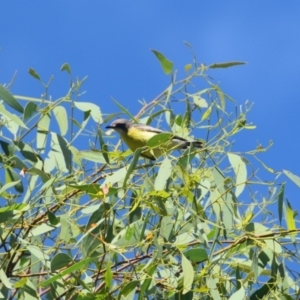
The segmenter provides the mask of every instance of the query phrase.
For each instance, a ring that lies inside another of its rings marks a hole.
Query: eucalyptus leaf
[[[173,66],[174,64],[163,55],[163,54],[156,50],[151,50],[155,55],[159,61],[164,72],[167,75],[171,74],[173,70]]]
[[[0,99],[1,99],[7,104],[14,109],[20,113],[23,113],[23,108],[10,92],[2,85],[0,83]],[[2,104],[1,106],[3,106]]]
[[[164,190],[168,179],[169,179],[172,173],[172,165],[170,160],[166,157],[162,163],[159,169],[158,173],[156,177],[154,186],[156,191]]]
[[[61,136],[65,136],[68,130],[68,117],[66,109],[62,106],[55,106],[52,111],[56,119],[59,126]]]

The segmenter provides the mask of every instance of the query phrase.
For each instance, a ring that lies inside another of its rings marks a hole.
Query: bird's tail
[[[185,145],[181,148],[185,149],[192,145],[197,148],[202,148],[204,147],[204,143],[201,141],[186,141]]]
[[[190,143],[195,147],[199,148],[203,148],[204,147],[204,143],[201,141],[194,141]]]

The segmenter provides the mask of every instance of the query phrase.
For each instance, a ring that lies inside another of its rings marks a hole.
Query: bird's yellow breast
[[[157,135],[157,133],[153,132],[140,130],[134,127],[132,127],[125,133],[121,135],[122,140],[126,143],[129,148],[134,152],[137,148],[141,148],[145,147],[147,143],[153,136]],[[158,157],[162,154],[162,151],[158,149],[154,149],[153,152],[152,152],[148,150],[142,152],[142,155],[151,159],[154,159]],[[153,155],[152,153],[154,153],[154,157]]]

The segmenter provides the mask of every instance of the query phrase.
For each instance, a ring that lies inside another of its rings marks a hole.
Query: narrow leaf
[[[29,68],[28,72],[31,76],[40,81],[41,81],[41,79],[39,75],[33,68]]]
[[[156,192],[157,191],[164,190],[167,182],[172,172],[172,165],[170,160],[166,157],[162,163],[159,170],[155,180],[155,184],[154,184]]]
[[[7,180],[9,177],[9,182],[13,182],[17,181],[18,182],[14,187],[17,192],[22,193],[24,192],[24,189],[22,181],[20,179],[19,175],[11,168],[6,168],[6,176]]]
[[[41,151],[41,153],[44,153],[44,150],[46,146],[46,139],[49,132],[50,118],[51,117],[47,114],[45,114],[39,121],[37,127],[38,127],[37,140],[37,149]]]
[[[206,260],[208,258],[207,253],[204,249],[196,248],[195,249],[191,249],[186,251],[183,253],[186,258],[190,261],[192,262],[199,263]]]
[[[61,67],[60,70],[62,71],[66,71],[70,76],[71,74],[71,68],[69,64],[68,63],[64,63]]]
[[[202,116],[201,121],[203,121],[207,119],[210,115],[212,111],[212,106],[210,106],[205,112]]]
[[[99,123],[103,123],[103,120],[101,111],[99,106],[93,103],[87,102],[79,102],[75,101],[73,102],[75,106],[75,107],[82,111],[87,112],[89,112],[95,122]]]
[[[79,262],[64,270],[63,270],[58,274],[46,280],[40,282],[38,286],[47,286],[53,282],[54,282],[69,274],[78,270],[82,271],[85,266],[92,262],[94,258],[89,258],[81,260]]]
[[[53,113],[56,119],[59,126],[61,136],[63,136],[67,133],[68,129],[68,117],[66,109],[62,106],[57,106],[53,108]]]
[[[18,125],[26,129],[27,129],[27,127],[24,123],[19,117],[14,114],[11,113],[5,109],[4,105],[0,103],[0,113],[1,113],[13,122]]]
[[[104,280],[107,288],[110,289],[113,282],[113,273],[111,267],[111,262],[108,260],[105,266],[106,270],[104,276]]]
[[[133,158],[128,168],[128,170],[124,179],[123,186],[124,188],[126,185],[127,181],[129,178],[132,172],[134,171],[139,159],[140,155],[142,151],[142,148],[137,148],[139,149],[136,149],[134,153]]]
[[[230,296],[229,300],[239,300],[244,299],[245,295],[245,289],[242,287]]]
[[[103,157],[108,165],[110,162],[108,152],[108,148],[104,141],[102,134],[102,132],[99,128],[98,133],[98,134],[100,145],[100,149],[101,147]]]
[[[99,151],[92,151],[87,150],[83,151],[79,151],[78,153],[78,156],[80,159],[84,159],[90,161],[98,163],[104,163],[106,162],[103,156],[103,153]]]
[[[187,64],[187,66],[186,64],[184,68],[186,72],[187,72],[192,69],[192,64]]]
[[[282,221],[283,207],[284,193],[285,187],[285,183],[283,183],[280,188],[280,190],[278,196],[278,210],[280,225]]]
[[[234,66],[242,65],[246,64],[245,62],[241,62],[235,61],[237,62],[231,62],[217,63],[210,65],[209,68],[226,68]]]
[[[124,299],[124,297],[127,297],[140,283],[140,281],[134,280],[136,281],[131,281],[124,286],[121,290],[119,296],[118,294],[118,299]]]
[[[68,255],[64,253],[58,253],[58,254],[54,256],[51,262],[51,272],[55,272],[57,270],[61,269],[65,267],[69,264],[73,262],[72,258]]]
[[[288,177],[297,185],[298,185],[299,188],[300,186],[300,177],[295,175],[289,171],[285,170],[283,170],[283,173]]]
[[[244,190],[247,179],[247,172],[246,165],[242,158],[238,155],[232,153],[228,153],[228,158],[231,165],[233,169],[236,176],[236,180],[235,185],[236,186],[235,193],[236,197],[238,197],[243,191]]]
[[[23,108],[10,92],[2,85],[0,83],[0,99],[1,99],[11,107],[17,111],[21,113],[23,113]]]
[[[169,61],[163,54],[155,50],[151,50],[155,55],[158,59],[162,67],[164,72],[168,75],[172,73],[173,69],[173,62]]]
[[[10,282],[9,279],[6,275],[3,269],[1,267],[0,272],[0,278],[3,285],[8,289],[12,289],[13,287]]]
[[[291,205],[287,199],[287,204],[285,212],[286,216],[286,221],[288,230],[295,230],[296,228],[296,226],[294,216],[294,212],[291,206]]]
[[[115,103],[121,110],[123,112],[128,116],[131,117],[129,118],[135,120],[134,116],[122,105],[116,100],[113,98],[112,99]]]
[[[164,144],[169,141],[170,141],[173,135],[170,133],[161,133],[154,136],[148,141],[146,145],[151,148],[154,148]]]
[[[186,255],[182,255],[182,260],[183,278],[183,294],[185,294],[189,292],[191,290],[194,279],[194,271],[193,267],[191,263],[185,256]]]
[[[28,120],[36,111],[37,113],[37,106],[34,102],[30,101],[30,103],[29,101],[25,107],[24,114],[24,121]]]

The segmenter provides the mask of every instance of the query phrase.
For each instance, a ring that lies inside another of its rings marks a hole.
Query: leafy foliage
[[[204,149],[189,148],[184,151],[168,153],[154,163],[140,157],[141,149],[132,154],[129,150],[122,152],[116,138],[103,130],[101,125],[114,117],[104,117],[99,106],[90,102],[78,101],[83,80],[73,82],[71,68],[67,63],[60,68],[70,76],[70,88],[68,94],[51,102],[48,97],[38,99],[25,96],[13,96],[5,86],[0,86],[1,137],[0,142],[1,183],[0,188],[1,252],[0,261],[1,297],[5,299],[105,299],[270,299],[289,299],[299,297],[299,274],[291,262],[299,267],[299,259],[296,253],[298,229],[291,203],[284,199],[285,182],[277,183],[279,176],[256,157],[268,149],[261,146],[244,153],[233,151],[233,138],[238,139],[241,131],[252,130],[256,127],[247,120],[251,105],[247,102],[237,110],[234,100],[208,77],[209,68],[225,68],[242,64],[238,62],[213,64],[209,67],[195,62],[185,67],[186,77],[179,80],[172,74],[172,83],[156,98],[142,106],[135,119],[146,124],[169,127],[171,132],[186,138],[193,136],[206,140]],[[173,64],[158,51],[153,51],[167,75],[173,71]],[[49,93],[51,78],[46,85],[34,69],[28,72],[45,87],[45,96]],[[273,180],[263,181],[257,174],[258,165],[266,171],[260,173],[274,176]],[[299,177],[284,170],[287,176],[300,187]],[[114,100],[119,108],[128,118],[132,117],[125,107]],[[272,213],[274,203],[278,203],[278,221]],[[159,147],[160,141],[152,139],[150,148]]]

